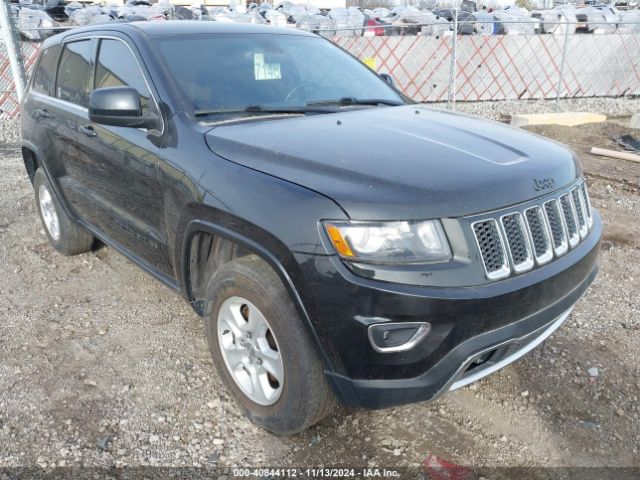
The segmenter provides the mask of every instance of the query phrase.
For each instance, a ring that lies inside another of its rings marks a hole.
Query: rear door
[[[77,134],[78,124],[82,117],[87,115],[88,93],[92,68],[93,41],[88,37],[63,44],[58,63],[55,83],[50,96],[40,111],[36,110],[41,122],[47,125],[49,134],[49,142],[43,146],[47,169],[67,205],[76,216],[84,218],[87,212],[87,205],[82,193],[84,189],[83,184],[88,172],[82,158],[82,147]]]
[[[57,64],[61,49],[61,45],[54,45],[42,51],[21,111],[21,120],[24,127],[23,132],[23,140],[37,149],[38,156],[48,165],[49,158],[52,154],[54,147],[52,143],[54,135],[53,123],[55,119],[51,116],[50,105],[51,94],[54,88]]]
[[[157,139],[162,129],[161,119],[156,130],[99,125],[90,121],[86,110],[79,118],[78,134],[83,172],[82,183],[86,190],[88,208],[84,212],[85,217],[116,244],[162,273],[172,276],[173,270],[169,258],[163,224],[162,197],[157,177],[158,159]],[[128,86],[136,89],[140,95],[144,113],[150,112],[158,114],[158,106],[143,68],[143,63],[125,39],[116,37],[96,38],[96,60],[91,89],[122,86]]]

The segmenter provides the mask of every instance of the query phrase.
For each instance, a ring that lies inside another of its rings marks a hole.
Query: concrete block
[[[633,114],[631,119],[630,126],[632,128],[640,129],[640,113],[636,113],[634,114]]]
[[[586,112],[563,112],[561,113],[551,113],[533,114],[513,115],[510,125],[520,127],[534,125],[553,125],[574,126],[589,123],[594,123],[606,121],[606,115]]]

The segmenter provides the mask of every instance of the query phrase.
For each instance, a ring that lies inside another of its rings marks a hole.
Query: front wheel
[[[310,337],[286,289],[274,271],[258,257],[251,255],[226,263],[212,278],[209,285],[211,307],[206,318],[206,330],[209,346],[218,370],[226,384],[252,421],[274,433],[287,434],[298,432],[320,421],[336,407],[335,397],[324,375],[322,366]]]

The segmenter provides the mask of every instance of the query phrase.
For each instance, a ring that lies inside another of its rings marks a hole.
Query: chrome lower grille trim
[[[485,367],[481,366],[476,369],[464,374],[466,369],[474,359],[482,355],[485,352],[481,352],[465,362],[456,377],[457,379],[450,385],[449,390],[452,391],[473,383],[501,369],[517,360],[535,348],[545,340],[560,327],[569,316],[573,307],[554,320],[554,321],[535,332],[529,334],[522,338],[512,340],[485,350],[490,351],[502,346],[513,344],[514,348],[504,357],[497,362]]]

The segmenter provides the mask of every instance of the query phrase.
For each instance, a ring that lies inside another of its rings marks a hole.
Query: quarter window
[[[59,55],[60,49],[60,45],[55,45],[43,51],[38,62],[33,81],[32,88],[34,91],[49,95],[55,79],[55,69]]]
[[[139,65],[128,46],[121,41],[108,39],[101,40],[96,69],[95,88],[99,88],[125,86],[135,88],[140,95],[143,112],[148,108],[150,93]]]
[[[66,101],[86,107],[88,103],[88,90],[90,70],[91,52],[91,42],[88,40],[83,40],[66,44],[62,53],[59,66],[56,87],[56,97]]]

